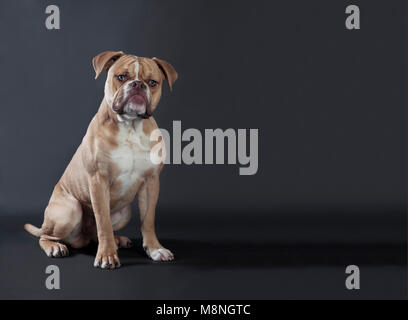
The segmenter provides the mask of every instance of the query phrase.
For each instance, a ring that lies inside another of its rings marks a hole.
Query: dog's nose
[[[135,80],[130,84],[131,86],[131,87],[135,88],[146,89],[146,88],[145,84],[141,81],[137,80]]]

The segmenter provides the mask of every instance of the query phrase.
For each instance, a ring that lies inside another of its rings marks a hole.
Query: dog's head
[[[159,101],[161,96],[163,81],[167,80],[171,91],[172,87],[178,76],[177,73],[171,64],[163,60],[155,58],[145,58],[127,54],[120,51],[107,51],[99,54],[93,58],[93,64],[96,74],[95,79],[99,76],[103,69],[108,71],[105,87],[105,98],[108,104],[116,114],[127,120],[133,120],[137,118],[147,118],[151,116]]]

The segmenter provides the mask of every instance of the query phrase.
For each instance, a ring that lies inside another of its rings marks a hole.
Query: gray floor
[[[292,222],[282,218],[258,219],[252,214],[250,219],[245,215],[223,215],[223,218],[176,214],[161,211],[159,215],[158,231],[163,244],[175,253],[176,261],[169,263],[155,263],[147,260],[142,249],[137,220],[133,218],[130,225],[120,233],[132,237],[137,245],[130,249],[120,249],[119,254],[123,267],[114,271],[99,270],[92,267],[96,246],[91,246],[83,250],[71,251],[71,256],[60,259],[46,257],[39,247],[36,239],[24,231],[22,227],[25,222],[41,223],[41,216],[3,215],[0,219],[3,230],[0,235],[0,299],[257,299],[366,298],[406,298],[406,263],[405,244],[399,240],[402,234],[396,224],[382,224],[374,219],[369,224],[361,222],[350,226],[339,221],[322,221],[318,224],[309,219]],[[361,269],[361,290],[352,292],[345,289],[345,266],[356,263]],[[59,266],[61,274],[61,289],[50,291],[45,288],[45,267],[51,264]]]

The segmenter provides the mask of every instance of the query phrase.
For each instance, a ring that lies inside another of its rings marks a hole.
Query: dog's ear
[[[125,54],[121,51],[106,51],[101,53],[94,57],[92,61],[94,70],[96,74],[95,79],[97,79],[100,74],[103,70],[107,70],[112,66],[114,62],[120,58],[120,57]]]
[[[176,71],[173,66],[169,63],[165,61],[154,57],[154,58],[151,59],[154,60],[160,69],[163,73],[168,82],[170,89],[171,92],[172,90],[172,86],[177,79],[178,77],[178,75]]]

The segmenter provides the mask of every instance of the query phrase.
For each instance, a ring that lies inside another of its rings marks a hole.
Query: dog
[[[96,114],[92,120],[81,143],[61,178],[56,185],[44,213],[44,221],[40,229],[28,223],[24,225],[25,230],[39,238],[39,245],[49,257],[63,257],[69,255],[67,244],[73,248],[81,248],[93,241],[99,243],[93,266],[105,269],[112,269],[120,267],[120,262],[117,252],[118,248],[129,248],[132,244],[131,239],[113,233],[128,224],[131,217],[131,203],[137,195],[141,222],[141,230],[145,252],[153,261],[170,261],[174,259],[173,253],[161,245],[155,233],[155,209],[159,194],[159,176],[164,163],[156,164],[150,160],[149,153],[158,141],[150,141],[150,133],[159,129],[152,115],[161,98],[163,83],[167,80],[170,90],[179,76],[171,64],[161,59],[139,57],[118,51],[105,51],[94,57],[92,61],[97,79],[103,70],[108,71],[104,89],[104,97]]]

